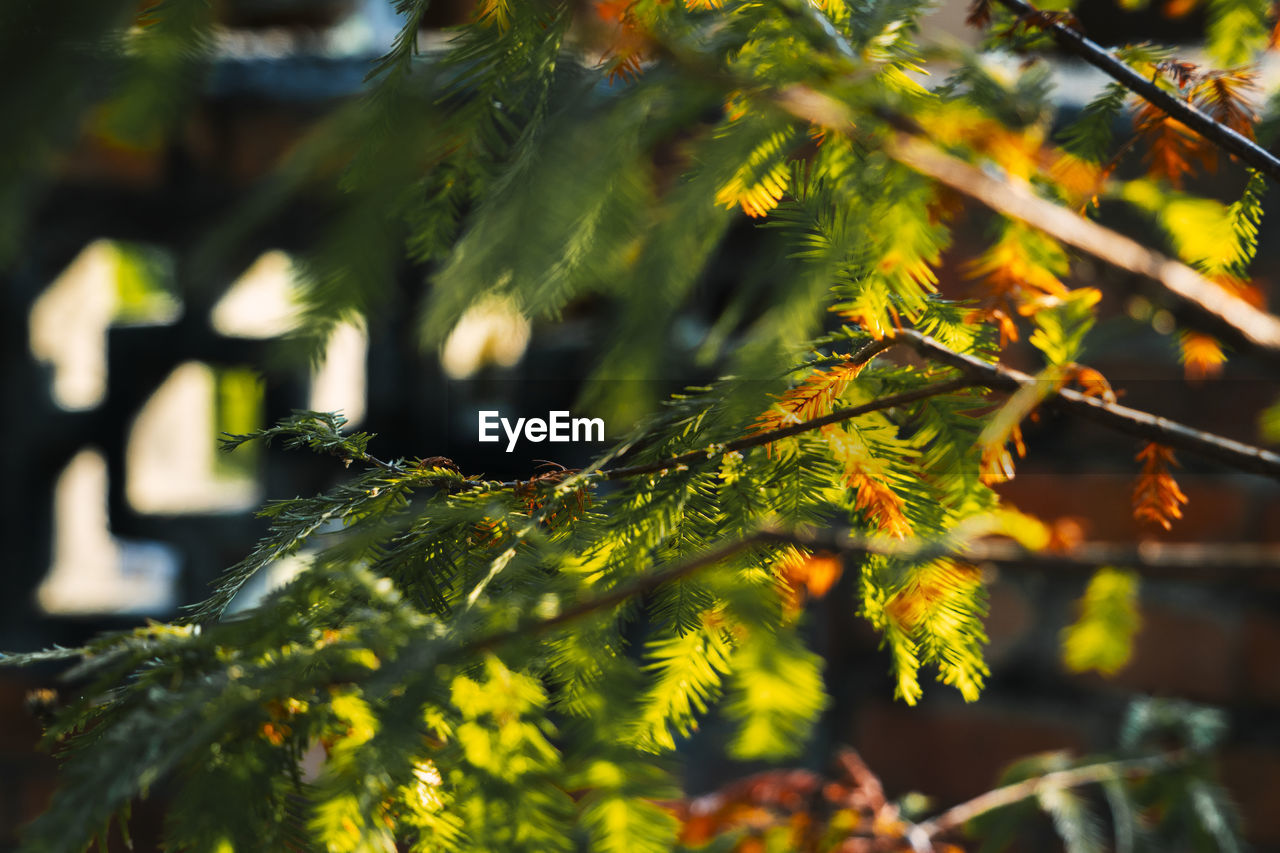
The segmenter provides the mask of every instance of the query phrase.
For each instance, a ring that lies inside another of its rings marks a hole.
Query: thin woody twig
[[[960,370],[964,378],[942,382],[872,401],[864,405],[837,410],[825,416],[706,449],[697,450],[648,464],[600,471],[598,475],[607,479],[620,479],[694,464],[725,453],[759,446],[870,412],[891,408],[978,384],[998,391],[1015,391],[1026,385],[1041,381],[1028,374],[949,349],[937,341],[915,330],[903,329],[890,338],[874,342],[853,358],[872,357],[896,343],[908,344],[924,356]],[[1178,422],[1140,410],[1103,400],[1069,388],[1061,388],[1042,404],[1091,420],[1119,432],[1211,458],[1246,472],[1280,478],[1280,454],[1190,427]]]
[[[931,397],[950,393],[975,384],[971,379],[959,378],[940,382],[881,398],[861,405],[839,409],[822,416],[788,426],[759,433],[709,448],[692,451],[652,463],[600,471],[599,475],[606,479],[619,479],[676,468],[728,453],[761,446],[872,412],[893,408]]]
[[[659,570],[635,576],[630,580],[600,594],[567,608],[554,616],[529,620],[508,631],[499,632],[466,644],[456,653],[461,656],[492,650],[510,641],[541,634],[652,591],[665,584],[688,576],[715,565],[753,546],[769,541],[773,535],[772,531],[762,530],[723,544]]]
[[[1096,422],[1116,431],[1206,456],[1247,472],[1280,478],[1280,455],[1266,450],[1189,427],[1180,423],[1139,410],[1086,395],[1073,389],[1063,388],[1046,400],[1042,405],[1060,409]],[[896,339],[911,346],[923,355],[956,368],[990,388],[1011,392],[1038,381],[1028,374],[951,350],[935,340],[914,330],[905,330],[897,334]]]
[[[997,213],[1023,221],[1063,243],[1159,286],[1176,310],[1189,315],[1207,331],[1265,356],[1273,361],[1280,361],[1280,319],[1255,307],[1204,278],[1189,266],[1168,258],[1123,235],[1033,194],[1030,190],[998,179],[945,152],[914,134],[898,133],[885,149],[898,162],[969,197]]]
[[[1185,100],[1176,97],[1136,71],[1098,44],[1063,22],[1040,14],[1040,10],[1023,0],[994,0],[1024,19],[1031,19],[1059,45],[1105,73],[1114,80],[1196,132],[1200,136],[1275,180],[1280,180],[1280,159],[1244,135],[1216,121]]]
[[[1237,575],[1261,572],[1280,572],[1280,546],[1230,543],[1172,543],[1146,542],[1136,545],[1113,543],[1085,543],[1065,552],[1043,550],[1033,551],[1009,540],[987,540],[963,544],[896,540],[861,537],[849,531],[834,528],[814,531],[769,529],[765,533],[770,540],[799,545],[812,550],[851,554],[872,554],[915,563],[946,559],[1016,571],[1048,569],[1061,572],[1087,573],[1101,566],[1119,566],[1146,572],[1162,580],[1230,581]]]
[[[1053,772],[995,789],[955,806],[927,821],[915,825],[908,836],[917,851],[932,850],[931,840],[956,830],[972,819],[1000,808],[1020,802],[1050,791],[1059,791],[1165,771],[1186,762],[1191,755],[1180,750],[1141,758],[1102,762]]]
[[[720,458],[723,454],[757,447],[876,411],[881,411],[976,385],[1008,393],[1042,380],[1017,370],[960,353],[917,331],[905,329],[879,341],[874,341],[846,361],[862,363],[898,343],[910,346],[924,356],[959,370],[963,376],[842,409],[807,421],[644,464],[586,472],[580,476],[617,480],[693,465]],[[1041,404],[1099,423],[1115,431],[1213,459],[1246,472],[1280,479],[1280,454],[1200,430],[1151,413],[1096,398],[1070,388],[1060,388]],[[503,489],[531,485],[533,480],[497,482],[474,480],[457,484],[474,488]]]
[[[936,148],[911,128],[909,133],[898,133],[885,148],[889,156],[1004,215],[1024,221],[1064,243],[1160,286],[1175,303],[1179,313],[1190,313],[1212,333],[1261,352],[1273,360],[1280,360],[1280,320],[1218,287],[1187,266],[1167,258],[1122,235],[1037,196],[1025,188],[1001,181]],[[1280,180],[1280,159],[1251,140],[1167,92],[1064,23],[1042,15],[1024,0],[995,0],[1023,17],[1037,16],[1038,24],[1061,44],[1210,141],[1274,179]],[[853,116],[845,104],[805,85],[793,85],[774,94],[772,101],[784,111],[823,126],[844,128],[853,133]],[[816,20],[826,20],[818,10],[805,3],[807,14]],[[910,121],[898,116],[887,117],[901,130]],[[833,37],[837,48],[846,53],[847,45],[837,32]]]
[[[1204,578],[1226,579],[1229,572],[1280,571],[1280,546],[1211,544],[1145,544],[1137,546],[1097,543],[1079,546],[1068,553],[1033,551],[1008,541],[986,541],[957,545],[941,542],[902,541],[858,536],[843,528],[809,529],[785,529],[767,526],[662,568],[639,575],[604,592],[565,608],[553,616],[527,619],[510,630],[498,632],[464,645],[454,654],[463,655],[492,650],[511,641],[523,641],[650,592],[663,585],[706,570],[743,551],[762,544],[793,544],[814,550],[851,555],[877,555],[919,564],[941,559],[1020,570],[1049,568],[1083,570],[1112,565],[1158,572],[1161,579]]]

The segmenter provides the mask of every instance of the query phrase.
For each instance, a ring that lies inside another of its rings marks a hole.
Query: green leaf
[[[1058,138],[1067,151],[1091,162],[1100,163],[1106,158],[1111,145],[1114,127],[1119,120],[1128,96],[1128,90],[1118,83],[1109,83],[1102,94],[1086,105],[1077,119],[1058,133]]]
[[[1248,64],[1254,61],[1257,54],[1265,48],[1270,30],[1268,19],[1271,14],[1270,5],[1264,0],[1208,0],[1209,17],[1206,50],[1219,68],[1229,68]]]
[[[1259,417],[1259,432],[1263,441],[1273,444],[1280,444],[1280,400],[1277,401],[1264,410]]]
[[[791,631],[782,631],[772,637],[755,628],[736,650],[731,663],[732,673],[725,711],[739,726],[729,748],[730,754],[739,759],[778,759],[793,755],[804,746],[810,731],[827,702],[822,678],[823,660],[807,649]]]
[[[1095,573],[1078,605],[1078,619],[1063,632],[1062,651],[1064,665],[1072,672],[1096,671],[1110,676],[1122,669],[1128,662],[1132,654],[1133,639],[1141,623],[1137,608],[1139,576],[1132,572],[1103,567]]]
[[[1036,328],[1028,341],[1045,355],[1047,363],[1056,367],[1079,361],[1084,345],[1085,338],[1094,325],[1095,316],[1094,309],[1101,297],[1101,292],[1093,288],[1081,288],[1069,292],[1066,296],[1056,300],[1034,314]]]
[[[656,639],[648,643],[646,671],[655,677],[651,686],[642,698],[634,735],[637,744],[658,751],[675,749],[675,734],[686,737],[696,729],[698,720],[720,693],[722,676],[730,670],[731,646],[723,628],[709,625],[705,623],[685,634]]]

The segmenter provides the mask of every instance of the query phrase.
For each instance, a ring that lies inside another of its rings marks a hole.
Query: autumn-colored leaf
[[[1075,516],[1065,516],[1056,519],[1048,525],[1049,531],[1049,540],[1045,546],[1045,550],[1056,553],[1070,553],[1084,541],[1086,520]]]
[[[846,473],[845,483],[855,491],[854,509],[865,511],[868,517],[878,525],[883,532],[900,539],[905,539],[912,535],[912,529],[904,514],[902,502],[896,493],[884,483],[869,475],[865,471],[858,469]]]
[[[1182,186],[1183,176],[1194,172],[1196,162],[1207,168],[1212,167],[1216,161],[1212,148],[1192,130],[1145,100],[1136,102],[1133,119],[1135,128],[1146,144],[1148,172],[1152,177],[1166,179],[1176,187]]]
[[[507,523],[501,519],[485,518],[473,525],[472,534],[470,538],[470,543],[477,547],[486,547],[496,544],[507,532]]]
[[[1062,376],[1055,371],[1053,375],[1041,374],[1042,381],[1026,384],[1008,398],[987,424],[979,435],[977,442],[981,450],[979,474],[980,480],[988,486],[1012,480],[1015,474],[1013,458],[1007,447],[1011,441],[1019,459],[1026,456],[1026,448],[1020,427],[1024,420],[1030,418],[1034,419],[1037,406],[1061,386]]]
[[[481,0],[477,10],[477,20],[481,23],[495,26],[500,30],[504,31],[509,28],[511,20],[511,13],[510,0]]]
[[[739,121],[747,115],[749,108],[749,101],[745,93],[740,90],[732,90],[724,99],[724,118],[730,123]]]
[[[821,785],[821,779],[814,773],[803,770],[774,770],[760,773],[732,783],[720,790],[680,804],[676,814],[682,821],[680,840],[683,845],[701,845],[724,833],[743,828],[762,830],[806,809]]]
[[[906,539],[914,533],[906,517],[903,501],[887,483],[883,464],[876,460],[855,432],[847,431],[835,424],[822,429],[823,436],[829,444],[833,457],[844,466],[844,483],[854,493],[853,510],[864,512],[867,519],[877,525],[882,532],[899,539]]]
[[[895,594],[885,607],[886,613],[899,625],[905,629],[912,630],[948,609],[953,601],[972,598],[973,590],[980,585],[980,572],[973,566],[948,560],[939,560],[914,571],[910,582]]]
[[[1177,465],[1172,448],[1149,441],[1135,458],[1143,462],[1143,468],[1133,493],[1134,516],[1136,520],[1153,524],[1171,530],[1172,520],[1182,518],[1181,506],[1189,501],[1170,473],[1169,468]]]
[[[1223,71],[1215,71],[1204,75],[1193,91],[1194,104],[1216,121],[1249,138],[1253,138],[1257,115],[1249,100],[1257,90],[1257,73],[1247,67]]]
[[[774,562],[774,571],[779,583],[784,602],[784,611],[792,617],[801,610],[807,600],[820,598],[826,595],[839,579],[844,567],[838,556],[824,553],[813,554],[803,549],[790,547]]]
[[[642,71],[643,52],[632,45],[619,40],[604,57],[604,63],[610,82],[635,80]]]
[[[837,755],[843,774],[838,778],[825,778],[806,770],[768,770],[731,783],[718,790],[675,805],[674,812],[681,821],[680,843],[686,847],[702,848],[718,837],[734,833],[740,837],[731,848],[736,853],[755,853],[782,849],[806,853],[862,851],[885,853],[909,853],[912,848],[906,837],[908,828],[897,803],[886,799],[881,782],[853,751],[845,749]],[[936,853],[961,853],[960,848],[947,844],[934,843]]]
[[[292,729],[286,725],[278,723],[264,723],[260,730],[261,736],[274,746],[281,746],[292,733]]]
[[[1219,273],[1205,276],[1211,281],[1218,285],[1228,292],[1240,298],[1255,308],[1266,310],[1266,295],[1256,282],[1227,273]]]
[[[831,412],[851,381],[858,375],[864,365],[848,362],[829,369],[819,369],[812,372],[799,384],[782,394],[771,408],[756,419],[754,434],[766,432],[807,421]]]
[[[1000,332],[1000,349],[1004,348],[1011,342],[1016,342],[1020,337],[1016,323],[1010,315],[1002,309],[993,307],[984,311],[980,310],[975,312],[971,316],[992,321]],[[967,322],[974,322],[967,317]]]
[[[1013,456],[1003,442],[986,445],[983,450],[980,460],[979,480],[986,485],[994,485],[1012,480],[1016,472]],[[1014,426],[1010,435],[1015,439],[1015,448],[1020,458],[1025,456],[1025,445],[1022,439],[1020,426]]]
[[[837,425],[829,425],[821,430],[822,436],[829,444],[832,456],[844,466],[844,483],[855,492],[853,509],[863,511],[883,532],[898,538],[906,538],[913,533],[906,518],[901,498],[885,483],[882,468],[856,434],[846,431]],[[754,434],[759,434],[817,418],[831,412],[851,381],[858,375],[864,365],[847,362],[833,368],[815,370],[802,382],[780,396],[774,406],[756,419]]]
[[[1192,63],[1174,60],[1154,64],[1155,72],[1170,79],[1184,95],[1186,100],[1219,123],[1249,138],[1253,138],[1257,115],[1250,100],[1257,89],[1257,72],[1248,68],[1202,72]],[[1183,123],[1171,117],[1145,99],[1135,99],[1134,126],[1147,145],[1148,173],[1153,177],[1163,177],[1180,188],[1184,175],[1194,172],[1196,164],[1212,171],[1217,165],[1217,150]]]
[[[1086,202],[1095,201],[1112,169],[1066,152],[1055,152],[1050,158],[1047,170],[1048,175],[1062,190],[1068,201],[1074,208]]]
[[[1063,262],[1061,251],[1048,237],[1021,226],[1011,225],[1005,229],[1000,239],[978,258],[969,264],[966,271],[972,277],[979,280],[982,294],[989,302],[1007,301],[1017,308],[1042,295],[1063,296],[1069,291],[1057,274]]]
[[[627,17],[634,0],[597,0],[594,7],[595,12],[598,18],[606,23],[619,24]]]
[[[1186,378],[1193,380],[1201,380],[1219,375],[1226,360],[1226,356],[1216,338],[1199,332],[1191,331],[1183,331],[1179,336],[1180,359],[1184,366]]]
[[[770,170],[753,183],[749,183],[736,179],[727,184],[717,193],[716,202],[728,207],[738,205],[747,216],[754,218],[762,218],[778,205],[786,191],[789,178],[784,165],[779,165],[776,169]]]
[[[1219,123],[1250,139],[1254,138],[1254,127],[1258,116],[1251,103],[1251,98],[1257,92],[1256,72],[1246,68],[1223,71],[1215,71],[1203,74],[1192,90],[1192,97],[1194,105]],[[1204,158],[1209,168],[1216,167],[1217,149],[1213,146],[1204,144]]]
[[[1161,12],[1164,17],[1171,19],[1179,19],[1186,16],[1199,4],[1200,0],[1166,0],[1161,9]]]
[[[901,330],[902,326],[899,314],[891,305],[887,308],[890,322],[886,324],[884,314],[872,306],[854,303],[841,306],[837,312],[842,317],[860,327],[878,341],[883,339],[895,330]]]
[[[1036,125],[1020,131],[1014,131],[994,122],[985,122],[985,127],[973,140],[977,147],[1004,171],[1009,178],[1026,182],[1040,170],[1044,154],[1044,130]]]
[[[791,179],[790,169],[783,157],[791,143],[791,135],[786,132],[775,134],[755,149],[747,159],[716,193],[715,203],[727,208],[738,206],[750,217],[761,218],[777,206],[785,194]]]
[[[1117,403],[1117,396],[1109,382],[1102,373],[1095,369],[1074,363],[1067,367],[1066,378],[1067,383],[1076,385],[1085,396],[1098,398],[1108,403]]]
[[[647,34],[633,14],[634,0],[598,0],[595,6],[596,15],[606,24],[611,26],[608,38],[601,55],[601,64],[606,70],[610,81],[635,79],[642,71],[642,63],[652,45]]]
[[[970,6],[965,21],[966,24],[974,28],[983,29],[990,23],[992,16],[992,0],[975,0]]]

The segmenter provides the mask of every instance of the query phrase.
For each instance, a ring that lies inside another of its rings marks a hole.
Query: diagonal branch
[[[780,428],[762,432],[709,448],[692,451],[652,463],[604,470],[598,473],[606,479],[620,479],[696,463],[731,452],[754,448],[873,412],[897,407],[931,397],[947,394],[979,383],[964,377],[944,381],[880,398],[861,405],[838,409],[822,416]]]
[[[1119,566],[1151,572],[1162,580],[1229,580],[1229,575],[1280,571],[1280,546],[1264,545],[1142,543],[1137,546],[1103,543],[1082,544],[1068,553],[1029,550],[1011,541],[995,540],[961,544],[862,537],[845,528],[787,529],[766,525],[759,529],[653,571],[640,574],[610,589],[566,607],[552,617],[528,617],[512,628],[481,637],[458,648],[455,657],[493,650],[512,641],[521,642],[651,592],[665,584],[694,575],[757,545],[792,544],[816,550],[854,556],[879,555],[914,564],[946,559],[1013,570],[1054,570],[1080,572],[1107,566]]]
[[[1023,0],[994,0],[1023,18],[1034,17],[1037,26],[1046,32],[1064,49],[1096,67],[1126,88],[1192,129],[1208,141],[1276,180],[1280,180],[1280,159],[1244,135],[1217,122],[1188,102],[1174,96],[1143,76],[1098,44],[1063,22],[1040,15],[1038,9]]]
[[[759,446],[870,412],[892,408],[922,399],[977,385],[1004,392],[1012,392],[1041,381],[1026,373],[955,351],[916,330],[904,329],[892,337],[873,343],[854,356],[854,360],[865,360],[898,342],[910,346],[922,355],[961,371],[962,377],[875,400],[863,405],[837,410],[825,416],[714,447],[694,451],[643,465],[602,470],[597,474],[607,479],[620,479],[706,461],[723,453]],[[1071,388],[1061,388],[1042,404],[1088,419],[1119,432],[1211,458],[1246,472],[1280,478],[1280,454],[1193,428],[1181,423],[1140,410],[1092,397]]]
[[[1280,318],[1260,310],[1208,280],[1187,265],[1168,258],[1127,237],[1034,194],[1029,188],[999,179],[943,151],[924,139],[917,125],[905,116],[881,110],[880,116],[899,131],[886,141],[884,151],[896,161],[986,206],[996,213],[1023,221],[1063,243],[1155,285],[1164,301],[1178,314],[1211,333],[1255,351],[1274,362],[1280,362]],[[774,105],[793,116],[824,126],[845,128],[846,133],[855,133],[852,113],[846,104],[807,86],[795,85],[778,92],[773,98]]]
[[[975,200],[997,213],[1028,223],[1061,242],[1159,286],[1164,297],[1173,302],[1176,313],[1188,315],[1205,330],[1264,355],[1273,361],[1280,361],[1280,319],[1256,308],[1209,281],[1190,267],[1151,250],[1129,238],[1036,195],[1028,189],[998,179],[911,134],[899,133],[886,148],[888,154],[899,162]]]
[[[537,617],[524,620],[513,629],[497,632],[466,644],[456,654],[463,657],[477,653],[492,650],[514,640],[526,641],[531,637],[576,621],[594,613],[611,608],[652,591],[663,585],[689,576],[718,564],[742,551],[774,539],[774,534],[766,529],[727,542],[658,570],[634,576],[628,581],[567,608],[552,617]]]
[[[1160,416],[1089,396],[1073,389],[1063,388],[1042,403],[1093,421],[1120,432],[1212,458],[1243,471],[1280,478],[1280,455],[1254,446],[1198,430]],[[972,379],[994,390],[1012,391],[1040,381],[1028,374],[949,349],[937,341],[915,330],[902,330],[894,339],[911,346],[923,355],[956,368]]]
[[[1280,572],[1280,546],[1272,545],[1220,543],[1173,543],[1145,542],[1135,546],[1118,543],[1085,543],[1065,552],[1028,549],[1013,541],[996,539],[966,543],[909,541],[859,536],[847,529],[785,530],[769,528],[761,534],[767,541],[784,542],[816,550],[855,555],[879,555],[915,564],[944,559],[1014,571],[1025,570],[1049,570],[1073,574],[1088,573],[1102,566],[1121,566],[1148,573],[1160,580],[1229,582],[1259,572]]]
[[[1026,373],[953,350],[916,330],[902,329],[893,336],[872,342],[844,362],[862,363],[898,343],[910,346],[922,355],[960,371],[962,376],[870,401],[862,405],[838,409],[826,415],[803,422],[669,457],[652,463],[582,472],[578,477],[617,480],[700,464],[729,452],[754,448],[876,411],[882,411],[977,385],[1001,392],[1012,392],[1041,381]],[[1070,388],[1060,388],[1041,404],[1099,423],[1115,431],[1214,459],[1242,471],[1280,479],[1280,454],[1200,430],[1151,413],[1096,398]],[[532,480],[498,481],[468,480],[454,486],[495,490],[527,486]]]
[[[1053,772],[994,789],[953,807],[931,819],[911,828],[908,837],[914,849],[920,853],[933,850],[931,840],[958,829],[970,820],[1000,808],[1023,801],[1050,791],[1058,791],[1161,773],[1185,764],[1191,756],[1188,752],[1182,750],[1136,758],[1101,762]]]

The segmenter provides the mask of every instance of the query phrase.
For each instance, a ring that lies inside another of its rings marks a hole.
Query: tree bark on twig
[[[984,541],[961,545],[861,537],[844,528],[790,529],[768,526],[652,571],[635,576],[602,593],[570,605],[553,616],[528,619],[512,629],[485,636],[460,647],[454,655],[465,655],[494,649],[510,641],[522,641],[573,622],[712,567],[748,549],[765,544],[793,544],[814,550],[851,555],[877,555],[917,563],[943,559],[1015,569],[1044,569],[1090,570],[1111,565],[1158,572],[1161,579],[1224,579],[1228,572],[1280,571],[1280,546],[1200,543],[1127,546],[1107,543],[1084,544],[1067,553],[1028,550],[1010,541]]]
[[[1158,286],[1162,295],[1173,303],[1172,308],[1206,331],[1260,354],[1274,363],[1280,363],[1280,318],[1258,309],[1200,275],[1190,267],[1144,247],[1140,243],[1036,195],[1028,189],[997,179],[912,134],[899,133],[887,148],[887,153],[900,163],[971,198],[995,212],[1027,223],[1063,243]]]
[[[961,371],[962,376],[874,400],[861,405],[839,409],[818,418],[639,465],[585,471],[578,476],[617,480],[700,464],[728,453],[761,446],[872,412],[886,410],[977,385],[1008,393],[1041,381],[1023,372],[958,352],[915,330],[905,329],[888,338],[872,342],[842,362],[862,363],[898,343],[910,346],[925,357]],[[1140,410],[1106,401],[1069,388],[1059,388],[1041,404],[1081,417],[1122,433],[1217,460],[1238,470],[1280,479],[1280,454],[1204,431]],[[519,480],[500,482],[472,480],[457,485],[465,487],[488,489],[517,488],[533,481]]]
[[[1134,70],[1101,46],[1063,22],[1041,16],[1035,18],[1036,25],[1052,37],[1058,45],[1102,71],[1130,91],[1148,101],[1210,142],[1275,180],[1280,180],[1280,159],[1244,135],[1216,121],[1185,100],[1177,98]],[[1038,16],[1040,10],[1023,0],[994,0],[1024,19]]]
[[[1101,424],[1113,430],[1215,459],[1243,471],[1280,478],[1280,454],[1189,427],[1175,421],[1115,403],[1110,403],[1069,388],[1061,388],[1041,405],[1059,409]],[[951,350],[935,340],[915,330],[902,330],[895,338],[911,346],[923,355],[956,368],[990,388],[1011,391],[1041,381],[1028,374]]]
[[[933,850],[931,842],[936,838],[959,829],[967,822],[986,813],[1029,799],[1048,791],[1063,790],[1165,771],[1184,763],[1189,756],[1186,752],[1177,751],[1145,757],[1097,763],[1049,773],[992,790],[959,804],[929,820],[914,826],[907,836],[918,853]]]

